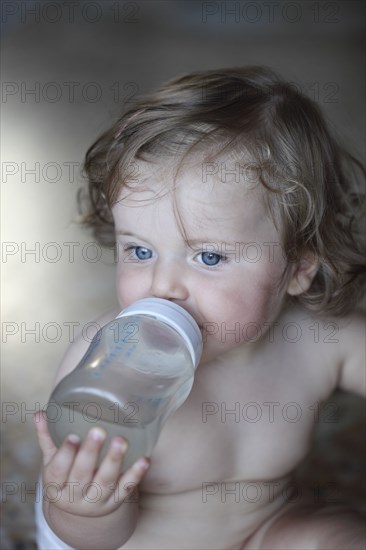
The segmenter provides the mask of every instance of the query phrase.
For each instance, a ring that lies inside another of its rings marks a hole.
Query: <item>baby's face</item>
[[[286,263],[283,257],[278,232],[267,214],[258,188],[251,189],[243,182],[227,182],[203,176],[202,164],[193,165],[182,170],[176,181],[177,186],[173,194],[171,188],[173,173],[169,166],[162,170],[143,162],[138,162],[138,177],[142,184],[133,192],[122,191],[119,202],[113,207],[118,251],[117,290],[120,306],[124,308],[138,299],[156,297],[171,300],[186,309],[194,318],[202,330],[204,342],[203,362],[208,361],[249,341],[258,341],[281,311],[286,293],[286,284],[280,289],[278,284]],[[179,216],[183,225],[185,236],[178,222]]]

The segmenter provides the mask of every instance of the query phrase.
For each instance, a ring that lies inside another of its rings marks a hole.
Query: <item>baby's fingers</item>
[[[138,460],[125,472],[123,476],[121,476],[119,481],[114,492],[114,500],[118,499],[119,502],[121,502],[131,495],[143,478],[150,466],[150,459],[147,457],[143,457]]]
[[[150,464],[149,459],[145,458],[140,459],[129,469],[121,476],[121,469],[126,451],[129,446],[123,437],[119,436],[113,438],[107,453],[95,475],[93,481],[101,490],[103,495],[103,499],[107,501],[112,498],[115,503],[124,501],[126,497],[132,493],[145,474]]]
[[[70,434],[65,439],[60,447],[49,462],[44,470],[44,482],[57,482],[61,487],[67,482],[69,474],[80,446],[80,438],[76,435]]]
[[[48,431],[45,411],[39,411],[34,416],[34,420],[36,427],[38,439],[43,454],[44,474],[44,481],[58,482],[61,486],[66,482],[71,468],[77,452],[79,448],[80,440],[78,436],[71,434],[66,438],[58,450],[54,444]]]
[[[93,481],[101,487],[106,498],[108,499],[111,494],[115,492],[116,485],[121,475],[121,468],[123,459],[128,446],[126,441],[122,437],[118,436],[113,438],[107,453],[95,475]]]
[[[102,429],[98,427],[93,427],[88,433],[82,444],[80,449],[76,457],[69,476],[69,482],[81,482],[82,484],[86,484],[92,481],[97,467],[98,459],[99,454],[104,444],[106,437],[106,432]]]
[[[43,464],[46,465],[48,464],[57,451],[57,448],[54,444],[50,435],[48,431],[45,411],[38,411],[34,416],[34,421],[36,429],[39,444],[41,448],[43,455]]]

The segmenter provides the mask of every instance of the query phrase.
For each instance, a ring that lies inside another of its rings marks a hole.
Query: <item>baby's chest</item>
[[[304,397],[304,392],[294,386],[279,384],[263,387],[261,377],[253,377],[249,379],[246,387],[243,379],[231,387],[221,384],[222,391],[211,391],[212,384],[202,392],[197,387],[186,403],[166,424],[152,455],[152,464],[144,483],[143,489],[160,492],[174,492],[196,489],[203,486],[207,483],[230,479],[251,480],[275,479],[287,475],[306,454],[317,407],[317,403],[308,395]]]

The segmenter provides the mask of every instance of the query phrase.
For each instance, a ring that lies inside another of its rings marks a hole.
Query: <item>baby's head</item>
[[[267,255],[267,270],[272,256],[281,250],[283,261],[279,285],[286,285],[286,295],[320,314],[343,315],[354,307],[358,298],[364,266],[357,216],[362,202],[357,186],[357,176],[363,171],[358,162],[338,144],[330,134],[322,114],[316,104],[268,69],[259,66],[194,73],[171,81],[154,93],[143,98],[96,141],[86,154],[85,170],[89,181],[89,211],[85,218],[86,223],[92,226],[99,241],[105,244],[115,243],[114,228],[116,206],[130,204],[128,200],[139,192],[144,199],[153,190],[158,201],[158,182],[164,179],[163,193],[174,191],[174,210],[184,235],[192,239],[193,226],[186,231],[189,204],[184,205],[181,217],[178,197],[184,197],[184,184],[190,196],[188,172],[194,170],[193,179],[201,197],[191,196],[191,200],[204,202],[203,191],[208,204],[213,201],[218,208],[217,197],[228,205],[231,199],[236,217],[242,200],[244,217],[249,218],[248,205],[253,198],[264,207],[261,215],[270,221],[275,232],[262,235],[266,240],[243,236],[236,251],[230,253],[240,255],[240,261],[254,262],[256,254]],[[241,246],[249,243],[258,244],[250,250]],[[197,227],[198,210],[193,215]],[[220,229],[219,213],[216,225]]]

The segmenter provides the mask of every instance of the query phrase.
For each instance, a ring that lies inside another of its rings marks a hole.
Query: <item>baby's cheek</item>
[[[123,286],[119,283],[121,282],[117,280],[117,296],[118,302],[121,308],[122,309],[126,307],[125,292],[123,292],[127,289],[123,289]]]
[[[227,306],[222,311],[222,317],[220,321],[219,320],[221,337],[225,333],[225,341],[231,340],[234,343],[240,344],[244,342],[257,340],[268,329],[268,325],[276,317],[279,306],[279,302],[271,291],[252,287],[246,292],[234,292],[226,295],[224,302]]]
[[[116,288],[118,301],[122,309],[126,307],[142,297],[141,294],[142,285],[139,283],[139,279],[132,274],[126,270],[117,270],[116,283]]]

